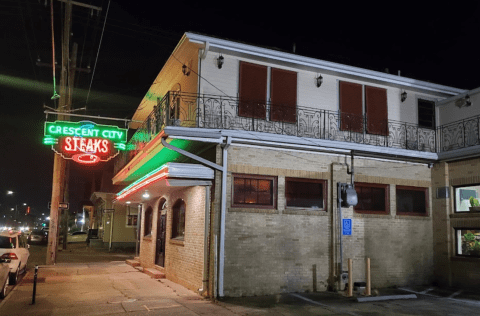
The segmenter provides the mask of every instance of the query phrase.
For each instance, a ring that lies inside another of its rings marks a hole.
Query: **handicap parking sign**
[[[353,235],[352,234],[352,219],[342,219],[342,235],[349,236]]]

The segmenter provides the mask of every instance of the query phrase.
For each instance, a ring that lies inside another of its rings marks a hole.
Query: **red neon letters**
[[[114,157],[118,152],[114,147],[112,142],[110,140],[102,138],[92,138],[69,136],[58,138],[58,143],[54,146],[54,150],[58,153],[62,155],[63,158],[68,159],[72,159],[81,164],[89,164],[87,165],[95,164],[101,161],[107,161]]]

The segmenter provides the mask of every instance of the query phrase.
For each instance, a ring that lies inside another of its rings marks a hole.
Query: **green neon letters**
[[[95,123],[88,121],[75,122],[61,121],[57,121],[53,122],[45,122],[45,138],[58,138],[64,136],[89,137],[98,137],[107,139],[115,143],[126,143],[127,137],[127,130],[115,126],[95,124]]]

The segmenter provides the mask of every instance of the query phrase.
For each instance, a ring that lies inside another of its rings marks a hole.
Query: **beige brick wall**
[[[202,287],[204,236],[205,204],[205,187],[197,186],[196,187],[166,188],[162,195],[151,200],[145,204],[142,213],[142,225],[141,230],[142,236],[144,235],[145,211],[148,206],[152,206],[154,213],[153,218],[152,233],[150,237],[142,237],[140,245],[140,261],[142,266],[148,268],[156,267],[165,272],[166,278],[182,285],[192,290],[196,291]],[[162,269],[155,265],[156,238],[157,236],[157,222],[159,214],[158,207],[159,201],[162,196],[167,200],[166,215],[166,236],[165,267]],[[171,239],[172,216],[172,207],[178,199],[184,199],[186,206],[185,238],[181,241]]]
[[[480,273],[478,269],[478,258],[458,257],[456,255],[455,240],[455,228],[480,228],[480,218],[478,214],[474,213],[455,213],[454,200],[455,191],[453,187],[458,186],[471,185],[480,183],[480,158],[474,158],[460,161],[436,164],[432,171],[432,183],[435,188],[448,186],[450,190],[450,198],[446,199],[434,199],[435,211],[433,220],[435,247],[434,245],[435,261],[435,278],[438,283],[442,285],[464,287],[477,288],[480,283]]]
[[[350,182],[344,162],[350,163],[349,157],[321,154],[232,146],[229,151],[225,253],[225,278],[224,287],[226,296],[256,295],[298,291],[326,290],[328,286],[335,287],[334,278],[338,271],[334,258],[339,258],[336,213],[336,182]],[[352,208],[342,209],[344,218],[353,218],[353,236],[344,238],[344,270],[348,258],[354,259],[354,281],[365,281],[365,257],[371,257],[372,285],[376,287],[424,283],[430,282],[433,274],[433,249],[431,209],[431,171],[424,165],[355,158],[355,181],[390,184],[390,215],[361,215],[353,212]],[[264,175],[278,176],[278,204],[275,210],[231,208],[232,173],[244,173]],[[285,177],[302,177],[328,180],[328,200],[327,211],[295,210],[285,208]],[[396,216],[395,185],[405,185],[429,187],[429,202],[428,216]]]

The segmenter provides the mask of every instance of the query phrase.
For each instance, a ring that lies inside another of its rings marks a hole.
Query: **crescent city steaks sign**
[[[72,159],[77,162],[83,164],[94,164],[103,161],[108,161],[117,155],[120,149],[124,151],[127,137],[127,129],[118,128],[117,126],[103,125],[98,124],[88,121],[75,122],[63,121],[45,122],[44,138],[43,143],[47,145],[51,145],[54,151],[66,159]]]

